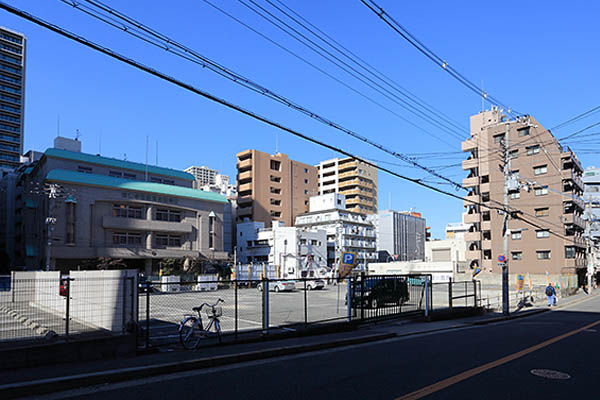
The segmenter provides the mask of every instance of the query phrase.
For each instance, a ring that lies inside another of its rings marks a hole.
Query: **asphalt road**
[[[53,398],[101,399],[132,398],[157,399],[190,397],[228,399],[333,399],[396,399],[424,388],[430,388],[432,392],[421,392],[431,399],[534,399],[599,398],[597,360],[600,355],[600,298],[595,297],[565,309],[540,314],[527,318],[412,337],[400,338],[349,347],[242,364],[209,370],[195,371],[85,389]],[[568,379],[551,379],[534,375],[530,372],[536,369],[548,369],[568,375]],[[418,394],[408,398],[422,398]]]

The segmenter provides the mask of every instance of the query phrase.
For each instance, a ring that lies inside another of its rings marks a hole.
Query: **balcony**
[[[564,214],[562,217],[563,223],[569,225],[574,225],[580,227],[581,229],[585,229],[586,225],[586,221],[581,217],[575,214]]]
[[[240,172],[238,175],[238,181],[242,181],[253,178],[252,177],[252,171],[243,171],[245,172]]]
[[[489,269],[493,267],[493,260],[482,260],[481,263],[481,267],[484,269]]]
[[[340,181],[338,185],[339,187],[340,188],[350,186],[354,186],[358,185],[369,188],[373,188],[373,184],[370,182],[362,182],[361,183],[358,178],[345,181]]]
[[[252,203],[253,200],[251,196],[244,196],[242,197],[238,197],[237,202],[238,206],[240,206],[244,204]]]
[[[250,207],[238,208],[237,212],[237,216],[239,217],[243,217],[247,216],[251,217],[252,216],[253,208],[251,205]]]
[[[145,231],[147,232],[152,231],[169,232],[178,233],[192,233],[192,224],[180,222],[172,222],[151,220],[130,218],[124,218],[108,216],[104,216],[102,220],[102,226],[106,229],[122,230]]]
[[[465,232],[464,235],[465,241],[469,242],[474,241],[480,241],[481,239],[481,232],[477,231],[475,232]]]
[[[466,224],[475,223],[479,222],[481,217],[479,213],[474,213],[472,214],[466,214],[464,217],[464,221]]]
[[[480,201],[480,196],[478,195],[467,195],[469,196],[465,196],[464,199],[463,205],[465,206],[474,205],[474,203],[472,202],[479,203]]]
[[[477,148],[477,141],[474,139],[467,139],[461,143],[461,150],[464,152],[472,150]]]
[[[244,170],[252,167],[252,160],[251,158],[240,161],[238,161],[237,166],[238,170]]]
[[[349,205],[355,205],[359,204],[364,205],[371,206],[373,205],[373,201],[369,199],[370,200],[365,199],[355,198],[351,198],[346,200],[346,204]]]
[[[465,256],[468,261],[475,260],[479,260],[481,256],[481,251],[479,250],[467,250],[465,254]]]
[[[465,170],[478,167],[479,164],[478,159],[467,159],[462,162],[462,169]]]
[[[480,186],[480,192],[483,193],[489,193],[490,191],[490,183],[488,182],[486,183],[482,183]]]
[[[491,231],[491,221],[482,221],[481,226],[481,230],[484,231]]]
[[[482,249],[485,250],[491,250],[492,248],[492,241],[490,240],[483,240],[482,243]]]
[[[347,162],[342,164],[339,164],[338,169],[340,171],[348,170],[349,169],[356,168],[358,165],[358,161],[354,160],[354,161]]]
[[[477,186],[479,183],[479,177],[475,176],[474,177],[466,178],[464,178],[462,182],[462,186],[468,188],[466,187],[470,187]]]
[[[574,259],[565,259],[565,267],[586,267],[587,265],[586,260],[581,258],[576,258]]]
[[[242,192],[251,191],[252,189],[252,183],[245,183],[247,184],[243,184],[239,185],[238,192]]]

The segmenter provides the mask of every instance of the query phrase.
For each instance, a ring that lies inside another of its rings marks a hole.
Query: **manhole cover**
[[[530,372],[534,375],[545,378],[549,379],[553,379],[562,380],[570,379],[570,375],[569,374],[558,371],[546,369],[532,369]]]

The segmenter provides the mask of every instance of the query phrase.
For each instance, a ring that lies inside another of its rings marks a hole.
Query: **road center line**
[[[586,330],[600,324],[600,319],[598,321],[588,324],[583,327],[574,330],[550,339],[528,348],[483,365],[466,371],[456,375],[397,398],[395,400],[410,400],[419,399],[446,388],[483,372],[514,360],[541,349],[566,338]]]

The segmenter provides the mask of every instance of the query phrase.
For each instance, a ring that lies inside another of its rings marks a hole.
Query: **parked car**
[[[408,282],[402,278],[380,278],[378,279],[366,279],[363,285],[362,291],[362,305],[361,302],[361,287],[360,283],[356,283],[351,293],[352,303],[352,307],[365,307],[376,308],[388,305],[401,305],[409,300]]]
[[[295,282],[293,281],[269,281],[269,291],[279,292],[282,291],[295,291],[296,289]],[[263,290],[262,283],[257,284],[257,290],[261,291]]]
[[[316,290],[323,289],[325,286],[325,281],[321,279],[316,279],[312,280],[307,280],[306,283],[306,289],[309,290]]]

